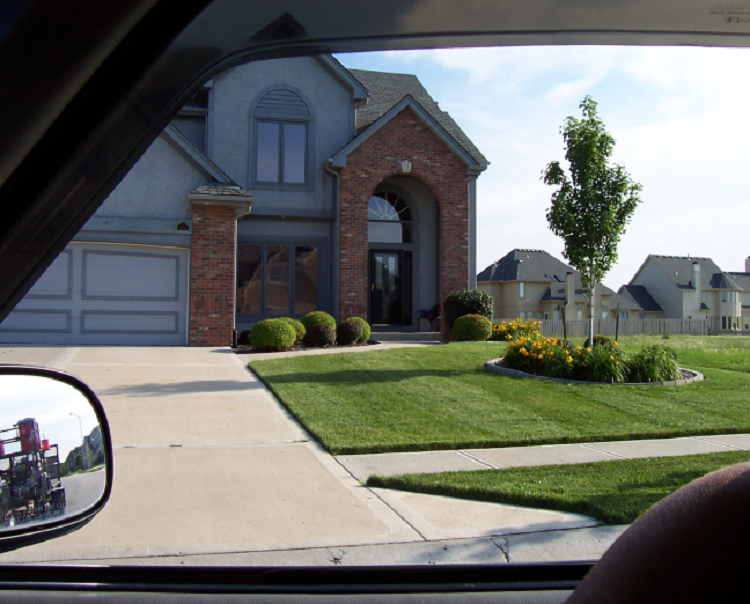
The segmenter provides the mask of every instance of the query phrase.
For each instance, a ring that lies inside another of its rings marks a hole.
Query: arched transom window
[[[368,211],[368,242],[373,243],[412,243],[412,217],[410,209],[404,200],[396,194],[391,192],[379,192],[370,197]]]

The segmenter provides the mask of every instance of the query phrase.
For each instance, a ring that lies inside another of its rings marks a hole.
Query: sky
[[[599,115],[617,143],[612,160],[623,165],[634,180],[643,186],[640,203],[619,245],[617,265],[604,277],[604,283],[615,291],[632,278],[649,254],[712,258],[724,271],[743,271],[750,252],[750,76],[750,49],[568,46],[421,50],[336,55],[345,67],[415,74],[444,111],[448,112],[491,163],[478,180],[477,266],[480,271],[515,248],[545,250],[562,260],[563,242],[549,230],[545,215],[554,189],[540,181],[541,172],[551,160],[564,161],[564,146],[560,128],[566,116],[582,116],[578,105],[587,94],[597,102]]]

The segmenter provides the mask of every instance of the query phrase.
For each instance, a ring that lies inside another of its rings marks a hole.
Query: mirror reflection
[[[0,375],[0,530],[14,527],[25,523],[56,520],[61,516],[77,514],[92,506],[103,493],[106,479],[104,446],[101,429],[94,410],[86,397],[71,385],[43,376]]]

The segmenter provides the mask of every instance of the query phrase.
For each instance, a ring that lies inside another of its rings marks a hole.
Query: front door
[[[371,250],[370,255],[370,298],[369,302],[370,316],[370,322],[373,327],[383,327],[411,325],[411,252],[397,251],[379,251]]]

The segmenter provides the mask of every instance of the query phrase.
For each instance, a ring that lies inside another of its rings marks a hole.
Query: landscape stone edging
[[[701,373],[694,370],[683,369],[693,374],[692,378],[673,381],[661,382],[635,383],[608,383],[584,381],[533,375],[517,370],[502,367],[498,365],[504,357],[488,361],[485,365],[485,369],[498,374],[512,377],[525,378],[562,383],[596,385],[641,386],[663,386],[684,385],[705,380],[705,376]]]

